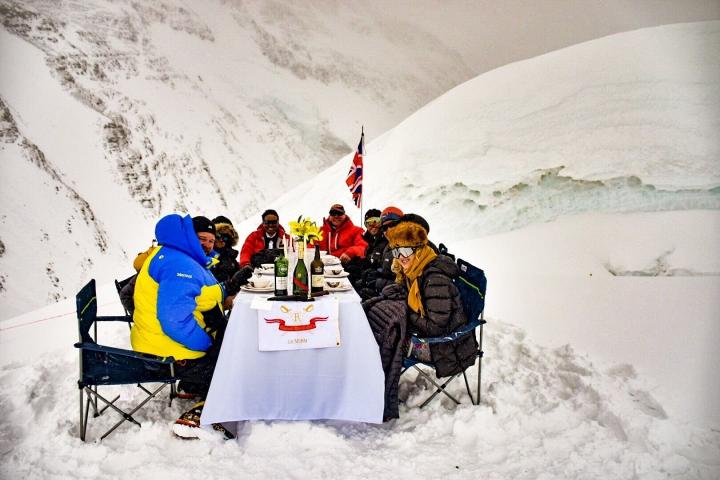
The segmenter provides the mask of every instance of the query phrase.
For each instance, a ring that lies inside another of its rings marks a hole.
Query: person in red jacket
[[[367,243],[363,238],[363,229],[354,225],[350,219],[345,213],[344,207],[339,204],[335,204],[330,207],[329,216],[324,222],[322,228],[323,239],[321,243],[321,248],[327,250],[328,254],[338,257],[344,265],[356,258],[359,260],[363,258],[367,247]]]
[[[240,254],[240,267],[251,266],[252,256],[264,250],[269,250],[282,248],[285,236],[285,231],[282,225],[279,224],[279,217],[276,211],[271,208],[262,213],[262,222],[257,229],[248,235],[242,247]]]

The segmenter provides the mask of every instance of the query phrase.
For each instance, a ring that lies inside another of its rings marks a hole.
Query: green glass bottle
[[[293,273],[293,286],[292,291],[294,295],[308,295],[308,271],[304,259],[304,252],[305,246],[303,242],[298,242],[298,260]]]
[[[274,296],[288,295],[288,272],[289,266],[287,258],[282,251],[279,256],[275,259],[274,266],[274,271],[275,287]]]
[[[315,252],[314,259],[311,263],[311,292],[322,292],[324,289],[324,264],[321,259],[320,254],[320,245],[316,243],[315,248]]]

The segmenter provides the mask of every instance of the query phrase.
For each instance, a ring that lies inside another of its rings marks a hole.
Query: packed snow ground
[[[718,161],[720,22],[649,29],[602,39],[499,69],[465,84],[431,103],[368,147],[366,207],[393,204],[428,217],[431,238],[486,269],[489,279],[482,405],[456,407],[440,401],[421,411],[417,407],[426,386],[411,376],[402,381],[405,402],[399,420],[381,426],[318,422],[256,422],[242,425],[238,441],[182,442],[171,436],[169,426],[183,408],[156,402],[143,415],[143,429],[125,426],[102,443],[82,445],[77,436],[76,352],[69,346],[77,339],[72,299],[0,323],[0,404],[4,413],[0,444],[3,477],[143,478],[188,476],[329,477],[358,478],[416,475],[458,478],[719,478],[720,474],[720,430],[717,383],[720,305]],[[347,157],[312,181],[276,200],[283,222],[303,212],[319,220],[329,204],[348,196],[343,179],[350,161]],[[120,305],[107,277],[99,294],[101,313],[117,313]],[[100,334],[110,345],[127,345],[127,328]],[[241,237],[258,224],[252,219],[240,224]],[[102,429],[91,426],[91,437]]]
[[[238,441],[229,443],[214,437],[194,443],[172,437],[170,425],[188,403],[157,400],[140,416],[142,429],[126,424],[101,443],[82,445],[78,438],[77,354],[70,346],[76,339],[76,321],[70,300],[3,324],[0,404],[5,413],[0,442],[4,478],[166,478],[201,475],[206,478],[382,478],[429,474],[435,478],[641,478],[717,478],[720,473],[720,422],[688,422],[681,406],[699,407],[699,414],[718,414],[718,396],[713,374],[720,366],[714,348],[720,340],[717,322],[720,306],[710,292],[720,287],[720,276],[671,277],[616,277],[606,272],[607,263],[640,268],[628,251],[628,242],[648,251],[662,251],[670,242],[685,254],[669,261],[672,266],[696,269],[718,238],[718,230],[704,227],[720,223],[718,212],[670,212],[646,214],[585,215],[458,244],[458,253],[484,263],[489,278],[482,406],[470,406],[460,381],[451,390],[465,402],[456,408],[448,400],[436,401],[421,411],[418,406],[431,386],[411,374],[402,379],[401,394],[406,400],[399,420],[381,426],[332,422],[252,422],[241,425]],[[113,314],[121,309],[113,285],[99,289],[100,313]],[[128,346],[128,332],[124,326],[105,327],[100,339],[112,345]],[[116,420],[108,415],[91,420],[89,436],[94,439]],[[644,237],[646,233],[671,223],[692,234]],[[654,307],[642,301],[661,289],[664,304]],[[707,298],[688,313],[687,297]],[[567,260],[562,271],[553,265],[561,257]],[[627,316],[640,308],[649,309],[639,317]],[[603,238],[600,232],[609,229],[618,234]],[[122,393],[137,397],[131,386]],[[475,382],[476,369],[470,370],[470,382]],[[575,241],[584,238],[600,239],[589,243]],[[606,318],[604,324],[591,315]]]

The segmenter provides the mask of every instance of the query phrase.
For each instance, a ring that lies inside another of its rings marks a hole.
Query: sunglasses
[[[266,225],[276,225],[278,224],[278,220],[267,220],[262,222]]]
[[[414,254],[415,252],[421,246],[412,246],[410,247],[400,247],[392,248],[391,251],[393,258],[398,258],[402,257],[407,258]]]
[[[381,220],[380,217],[371,217],[365,220],[365,225],[368,226],[375,226],[380,225]]]
[[[344,212],[337,210],[330,210],[329,215],[332,216],[338,217],[340,216],[344,216],[345,214]]]

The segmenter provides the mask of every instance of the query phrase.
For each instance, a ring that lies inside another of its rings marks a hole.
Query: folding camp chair
[[[484,271],[461,259],[457,259],[460,276],[453,281],[459,290],[468,323],[460,329],[447,335],[439,337],[422,338],[415,335],[410,336],[411,348],[409,350],[427,348],[431,345],[454,342],[467,335],[477,335],[476,339],[478,345],[476,353],[478,366],[477,383],[477,400],[473,397],[465,370],[449,377],[441,384],[436,381],[418,365],[423,365],[435,369],[434,363],[430,361],[423,361],[409,356],[404,359],[401,375],[411,368],[435,386],[436,390],[419,407],[424,407],[441,392],[457,404],[462,403],[448,392],[446,388],[451,382],[461,374],[464,378],[466,390],[473,405],[479,405],[481,400],[481,375],[482,359],[484,354],[482,347],[484,316],[484,308],[487,283]]]
[[[139,422],[132,416],[166,386],[170,383],[172,392],[176,379],[174,371],[174,359],[170,357],[159,357],[129,350],[99,345],[97,341],[97,322],[116,321],[129,321],[127,316],[97,316],[96,280],[92,279],[76,296],[76,303],[80,341],[74,345],[79,351],[79,375],[78,386],[80,394],[80,439],[85,441],[90,408],[93,410],[93,417],[99,417],[109,408],[124,417],[101,436],[101,441],[124,422],[128,421],[140,426]],[[130,411],[122,411],[115,403],[119,399],[119,395],[112,400],[108,400],[98,392],[98,385],[125,385],[136,384],[147,396]],[[162,383],[159,387],[152,391],[144,387],[143,383]],[[104,408],[98,409],[98,400],[105,404]],[[92,325],[93,335],[89,334]]]

